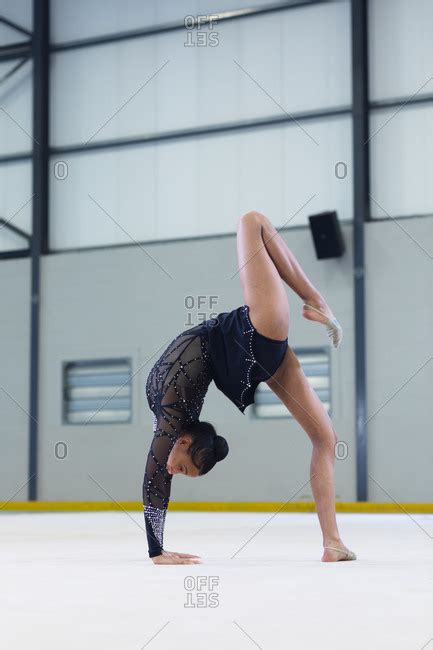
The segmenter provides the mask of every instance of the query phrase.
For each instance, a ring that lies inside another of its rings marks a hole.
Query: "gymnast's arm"
[[[143,498],[145,523],[148,542],[149,556],[155,564],[183,564],[196,563],[195,556],[179,553],[168,552],[163,549],[163,538],[166,513],[170,496],[172,475],[168,473],[166,466],[169,455],[183,426],[184,420],[182,412],[173,405],[162,406],[158,410],[158,415],[154,415],[154,433],[146,464],[143,485]]]
[[[172,477],[166,470],[166,465],[168,457],[177,437],[175,432],[170,430],[170,425],[165,421],[162,412],[154,421],[154,433],[147,459],[143,484],[143,496],[144,514],[149,553],[151,558],[161,555],[163,551],[163,536],[166,512],[169,501]]]

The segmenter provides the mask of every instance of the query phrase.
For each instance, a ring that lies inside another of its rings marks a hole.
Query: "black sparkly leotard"
[[[153,437],[146,464],[143,486],[143,500],[145,521],[150,558],[162,554],[165,517],[169,501],[172,476],[166,469],[167,459],[181,431],[198,420],[210,382],[214,380],[215,384],[235,405],[243,413],[246,407],[254,402],[254,394],[258,384],[273,375],[283,359],[287,346],[287,338],[283,341],[270,339],[257,332],[249,318],[249,307],[245,305],[232,311],[219,314],[215,319],[211,319],[176,336],[152,368],[146,381],[146,394],[149,406],[153,414]]]

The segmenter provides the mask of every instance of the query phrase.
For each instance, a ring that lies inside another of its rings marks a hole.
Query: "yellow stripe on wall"
[[[169,511],[236,512],[315,512],[316,510],[314,502],[292,502],[288,503],[274,502],[181,502],[172,501],[169,505]],[[46,512],[93,511],[142,511],[143,507],[142,503],[134,501],[128,502],[93,502],[21,501],[12,501],[4,503],[0,502],[0,511]],[[433,513],[433,503],[404,503],[398,504],[391,502],[336,502],[336,512],[359,513]]]

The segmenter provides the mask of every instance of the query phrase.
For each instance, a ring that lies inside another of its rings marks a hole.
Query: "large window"
[[[277,226],[308,226],[307,216],[314,212],[336,209],[341,220],[353,219],[351,27],[350,0],[315,2],[276,10],[271,0],[202,0],[192,4],[186,0],[171,3],[106,0],[103,11],[98,0],[51,1],[50,110],[50,200],[48,246],[53,251],[234,232],[239,214],[254,207],[268,214]],[[433,146],[430,124],[433,107],[432,38],[426,26],[433,22],[433,4],[428,0],[369,0],[368,11],[370,131],[371,216],[377,218],[433,214],[433,199],[428,172]],[[0,217],[29,234],[31,198],[32,105],[32,61],[0,56]],[[31,0],[0,4],[0,15],[31,31]],[[0,227],[0,252],[22,249],[27,245],[16,232]],[[24,32],[0,23],[1,42],[7,45],[29,41]],[[212,25],[190,26],[199,15],[214,15]],[[255,15],[226,18],[234,9],[255,11]]]
[[[127,2],[120,11],[118,3],[108,1],[100,21],[100,3],[76,2],[72,10],[63,0],[53,4],[52,31],[50,136],[51,150],[49,246],[54,250],[102,246],[235,232],[238,215],[252,208],[266,212],[277,226],[307,225],[308,214],[335,208],[343,221],[352,219],[352,173],[350,2],[343,0],[308,5],[228,20],[222,19],[193,31],[181,27],[191,11],[191,3]],[[137,38],[71,47],[73,40],[99,37],[130,29],[153,28],[152,33]],[[197,14],[273,4],[228,0],[219,4],[205,1],[194,4]],[[348,172],[340,179],[335,170],[339,162]],[[60,163],[61,175],[54,173]]]
[[[336,161],[342,161],[351,168],[351,122],[349,117],[336,117],[328,120],[319,119],[308,122],[308,134],[318,142],[319,147],[294,123],[260,129],[156,143],[143,146],[60,156],[52,159],[51,190],[51,246],[55,249],[72,248],[234,232],[239,215],[253,208],[268,214],[277,226],[302,224],[307,222],[307,215],[331,208],[336,209],[341,219],[350,219],[352,200],[350,179],[338,179],[335,172]],[[68,169],[67,177],[57,179],[54,167],[60,159],[66,162]]]
[[[4,220],[0,225],[0,251],[22,250],[28,248],[28,240],[17,231],[17,229],[27,234],[31,234],[32,188],[32,180],[31,176],[32,168],[31,162],[11,162],[7,164],[0,164],[0,219]]]
[[[371,169],[371,213],[373,218],[384,218],[433,214],[433,194],[429,172],[433,150],[433,134],[431,126],[433,113],[433,43],[429,27],[433,22],[433,3],[429,0],[369,0],[369,60],[370,98],[372,105],[370,131]]]
[[[155,134],[163,132],[277,116],[351,105],[349,3],[332,3],[215,24],[215,42],[200,47],[194,39],[189,46],[186,29],[166,32],[151,36],[93,47],[60,51],[52,56],[52,82],[51,143],[56,146]]]
[[[32,0],[21,0],[17,3],[0,1],[0,18],[5,18],[4,22],[0,21],[0,245],[0,253],[24,250],[28,249],[28,239],[18,233],[22,231],[28,236],[31,232],[32,196],[32,178],[31,155],[33,143],[32,94],[32,62],[28,59],[29,53],[13,58],[9,49],[16,44],[21,45],[29,42],[30,36],[26,34],[26,30],[30,33],[32,29]]]

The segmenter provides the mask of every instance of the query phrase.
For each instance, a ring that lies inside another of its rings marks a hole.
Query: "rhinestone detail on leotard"
[[[162,509],[154,507],[150,505],[144,505],[144,512],[146,518],[147,518],[151,525],[153,533],[158,543],[162,547],[163,545],[163,538],[164,526],[166,514],[166,509]]]
[[[248,306],[244,306],[243,309],[248,325],[248,329],[243,330],[243,334],[248,336],[248,348],[249,356],[244,359],[249,363],[246,374],[246,380],[241,380],[245,386],[241,393],[240,400],[241,405],[245,406],[244,400],[244,396],[247,391],[251,388],[251,373],[254,366],[257,363],[254,355],[253,346],[253,338],[255,330],[250,320],[248,310]]]

